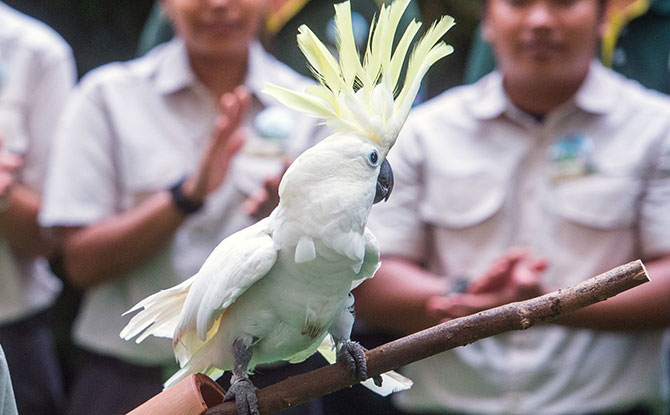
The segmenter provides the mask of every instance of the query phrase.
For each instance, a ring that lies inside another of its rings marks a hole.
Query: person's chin
[[[234,38],[236,39],[226,39],[223,43],[221,37],[217,40],[208,42],[201,42],[198,47],[200,54],[212,57],[220,57],[233,56],[243,54],[247,51],[249,44],[242,39]]]

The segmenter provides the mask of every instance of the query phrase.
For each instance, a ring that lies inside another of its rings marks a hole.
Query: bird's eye
[[[376,167],[379,163],[379,159],[380,159],[379,155],[377,151],[373,149],[369,154],[368,157],[368,161],[371,166]]]

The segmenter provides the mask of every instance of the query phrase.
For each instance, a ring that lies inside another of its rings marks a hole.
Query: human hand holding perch
[[[184,194],[191,202],[200,203],[225,180],[232,159],[245,142],[245,136],[240,126],[250,104],[250,94],[244,86],[238,86],[233,92],[224,94],[221,98],[219,104],[219,115],[216,120],[212,135],[205,145],[200,161],[194,173],[189,176],[185,181],[182,188]]]

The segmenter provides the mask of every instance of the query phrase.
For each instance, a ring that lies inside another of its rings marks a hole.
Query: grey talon
[[[365,348],[358,343],[350,340],[348,340],[341,343],[337,353],[338,361],[344,361],[347,367],[354,377],[360,381],[367,379],[367,364],[365,354]]]
[[[256,393],[257,389],[248,378],[236,379],[234,375],[231,381],[231,385],[224,397],[224,401],[235,400],[237,411],[239,415],[260,415]]]

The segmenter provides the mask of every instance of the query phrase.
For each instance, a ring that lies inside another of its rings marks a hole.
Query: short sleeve
[[[657,155],[655,162],[651,167],[648,178],[647,189],[642,201],[641,212],[640,238],[642,246],[642,256],[649,258],[670,254],[670,132],[665,138]]]
[[[388,201],[379,203],[373,206],[368,222],[368,226],[378,239],[381,255],[395,255],[419,262],[423,260],[426,252],[425,235],[425,228],[420,216],[419,208],[423,190],[422,170],[423,158],[419,141],[412,130],[411,123],[407,122],[395,145],[389,153],[388,160],[393,171],[394,179],[394,186]]]
[[[42,187],[54,136],[54,128],[58,121],[68,97],[74,85],[76,78],[76,71],[74,63],[69,47],[63,46],[58,53],[54,52],[45,57],[37,69],[40,73],[36,78],[32,88],[40,93],[31,94],[26,123],[30,142],[24,161],[24,165],[31,177],[26,177],[27,182],[37,184],[37,187]]]
[[[72,93],[56,130],[52,156],[49,164],[43,203],[39,218],[41,224],[46,227],[57,226],[81,226],[97,221],[115,212],[117,204],[117,175],[115,159],[114,130],[110,124],[99,89],[94,86],[83,87],[79,85]]]

